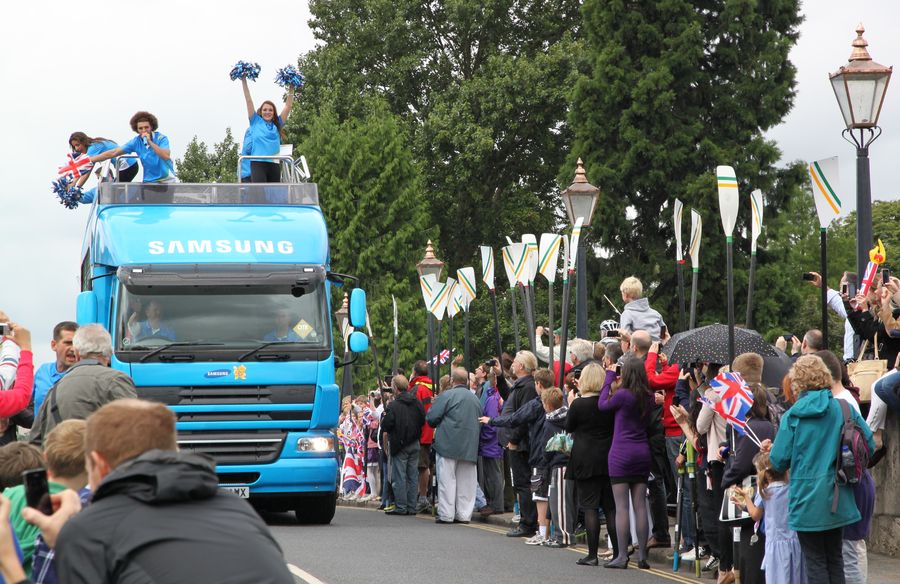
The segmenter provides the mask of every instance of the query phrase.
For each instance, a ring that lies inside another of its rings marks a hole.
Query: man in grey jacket
[[[29,438],[31,443],[41,446],[45,436],[64,419],[84,419],[105,404],[118,399],[137,397],[133,380],[124,373],[109,367],[112,351],[111,336],[100,324],[90,324],[78,329],[72,339],[77,361],[68,372],[47,394],[35,419]]]
[[[426,415],[427,422],[436,429],[433,447],[437,455],[438,501],[436,523],[469,522],[474,509],[477,478],[477,463],[480,429],[481,406],[479,400],[468,388],[468,372],[463,368],[454,368],[451,375],[452,387],[439,395]]]

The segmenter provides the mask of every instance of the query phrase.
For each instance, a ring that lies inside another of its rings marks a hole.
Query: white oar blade
[[[755,253],[757,249],[757,241],[761,233],[763,223],[764,197],[760,188],[751,192],[750,198],[752,215],[751,232],[751,252]]]
[[[680,264],[683,260],[682,239],[682,222],[684,205],[677,197],[674,202],[673,222],[674,226],[676,242],[676,259]]]
[[[495,289],[494,280],[494,259],[492,246],[480,246],[482,273],[482,280],[490,291]]]
[[[838,157],[832,157],[812,162],[808,165],[808,169],[817,212],[821,228],[827,228],[833,220],[839,217],[842,208]]]
[[[556,274],[557,276],[559,254],[563,239],[559,234],[545,233],[541,235],[538,257],[539,259],[538,266],[538,270],[551,284],[555,282]]]
[[[458,284],[458,288],[463,297],[463,308],[468,311],[469,306],[476,296],[476,284],[475,271],[473,267],[464,267],[457,270]]]
[[[700,213],[693,209],[691,211],[692,224],[691,231],[691,237],[689,247],[689,254],[691,258],[692,266],[695,270],[699,269],[699,255],[702,232],[702,219]]]
[[[437,285],[437,281],[435,275],[429,274],[424,276],[420,276],[420,284],[421,290],[426,307],[430,310],[431,303],[434,292]]]
[[[535,234],[524,234],[522,237],[522,243],[525,244],[528,250],[527,263],[527,278],[529,282],[534,282],[537,274],[539,260],[538,256],[539,248]]]
[[[503,265],[509,282],[509,287],[512,288],[516,286],[517,282],[515,274],[515,267],[512,252],[512,245],[501,248],[501,256],[503,261]]]
[[[575,268],[577,260],[578,248],[578,244],[581,234],[583,221],[583,217],[578,217],[574,224],[571,237],[570,258],[569,270],[572,272]]]
[[[737,220],[739,204],[738,182],[733,167],[729,166],[717,166],[716,171],[719,205],[723,228],[726,237],[732,237]]]

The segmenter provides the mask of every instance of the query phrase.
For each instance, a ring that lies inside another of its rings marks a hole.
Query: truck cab
[[[299,521],[329,523],[334,514],[341,470],[335,445],[341,394],[335,379],[336,364],[331,322],[332,284],[343,285],[347,277],[331,274],[327,227],[314,182],[255,184],[155,184],[101,182],[84,237],[77,319],[80,324],[99,322],[111,333],[114,351],[110,365],[132,376],[140,398],[164,403],[176,413],[179,448],[213,457],[221,486],[265,509],[295,511]],[[360,327],[365,324],[365,293],[357,287],[350,296],[350,325]],[[366,351],[368,340],[362,332],[350,333],[348,343],[354,352]]]

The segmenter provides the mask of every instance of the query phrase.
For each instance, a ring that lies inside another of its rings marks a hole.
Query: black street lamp
[[[427,317],[427,359],[430,375],[433,385],[433,391],[436,393],[438,386],[438,374],[439,370],[437,365],[432,359],[436,351],[435,326],[435,317],[426,305]],[[433,275],[436,282],[440,280],[441,275],[444,263],[435,256],[432,241],[428,239],[424,257],[416,266],[420,278],[429,275]]]
[[[590,184],[586,178],[582,160],[578,158],[575,176],[572,184],[562,192],[562,197],[570,223],[573,227],[578,216],[583,218],[583,228],[589,227],[599,199],[600,189]],[[586,240],[586,232],[582,231],[578,244],[577,256],[576,321],[576,337],[584,339],[588,338],[586,258],[587,249]],[[568,333],[563,331],[563,335]]]
[[[842,134],[845,140],[855,145],[857,150],[857,269],[860,279],[865,272],[868,262],[868,251],[873,246],[871,188],[868,146],[880,136],[882,130],[877,123],[893,68],[881,65],[873,61],[867,50],[867,41],[863,38],[864,28],[861,22],[856,29],[857,37],[852,44],[853,48],[848,64],[829,76],[846,126]]]

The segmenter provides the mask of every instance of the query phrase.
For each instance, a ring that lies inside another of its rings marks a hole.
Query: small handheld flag
[[[869,251],[870,260],[867,265],[865,273],[862,282],[860,286],[859,293],[865,296],[871,289],[879,266],[886,261],[886,252],[882,241],[879,239],[876,246]]]
[[[93,165],[89,156],[83,154],[73,157],[71,153],[67,153],[67,163],[63,166],[58,168],[58,175],[68,177],[74,180],[84,175],[89,173]]]

